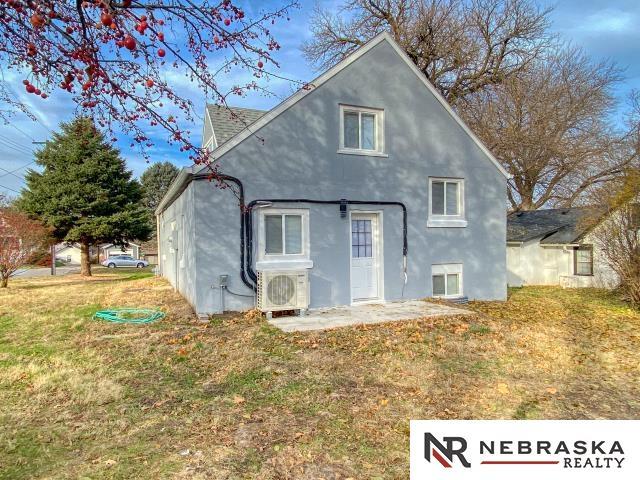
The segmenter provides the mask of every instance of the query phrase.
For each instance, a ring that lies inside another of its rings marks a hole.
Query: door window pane
[[[433,295],[436,296],[442,296],[446,294],[445,291],[445,276],[443,275],[433,275],[432,279],[433,285]]]
[[[265,215],[265,232],[266,254],[283,254],[282,224],[282,215]]]
[[[285,215],[285,254],[302,254],[302,217],[299,215]]]
[[[352,220],[352,257],[357,258],[372,257],[372,235],[371,220]]]
[[[446,182],[446,215],[458,215],[458,183],[450,182]]]
[[[454,295],[458,295],[459,293],[459,275],[457,274],[448,274],[447,277],[447,295],[449,296]]]
[[[367,150],[375,150],[376,147],[375,142],[375,115],[362,113],[361,116],[361,123],[362,137],[361,148]]]
[[[432,184],[432,214],[437,215],[445,215],[444,196],[445,186],[444,182],[440,182],[434,181]]]
[[[359,149],[359,114],[352,112],[345,112],[344,117],[344,147],[348,148]]]

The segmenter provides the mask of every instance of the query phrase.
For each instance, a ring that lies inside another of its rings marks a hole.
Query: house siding
[[[509,286],[542,285],[576,288],[592,287],[597,288],[613,288],[619,284],[618,277],[604,261],[598,245],[597,239],[592,235],[587,235],[578,243],[593,245],[593,275],[587,276],[574,274],[574,251],[572,246],[545,246],[540,243],[541,238],[534,239],[519,245],[509,245],[507,257],[508,279]]]
[[[208,313],[198,310],[198,295],[202,296],[206,289],[198,290],[196,262],[198,257],[196,253],[197,248],[196,244],[197,226],[195,220],[195,211],[193,198],[195,183],[191,183],[184,191],[157,219],[159,228],[159,264],[161,274],[168,279],[172,286],[184,296],[197,313]],[[179,248],[174,248],[172,237],[172,224],[175,224],[175,237]]]
[[[244,141],[218,159],[223,173],[240,178],[244,185],[247,202],[257,199],[284,198],[338,199],[404,202],[408,211],[408,281],[404,286],[402,264],[402,212],[398,207],[369,205],[349,209],[383,211],[385,300],[413,299],[431,296],[431,265],[443,263],[462,263],[464,271],[464,295],[479,299],[506,299],[506,179],[480,148],[422,83],[385,40],[303,98]],[[192,182],[195,228],[192,275],[198,279],[191,294],[198,313],[220,311],[220,294],[216,288],[220,274],[229,274],[229,291],[247,296],[252,292],[240,280],[239,240],[240,236],[238,201],[229,189],[221,190],[208,181]],[[340,218],[338,205],[294,204],[290,207],[309,209],[311,259],[315,266],[309,271],[311,308],[350,304],[350,239],[348,218]],[[386,158],[339,154],[339,104],[384,109]],[[428,228],[428,177],[453,177],[465,179],[465,209],[468,226],[464,228]],[[254,307],[253,298],[230,295],[225,296],[226,310],[239,310]],[[175,205],[188,197],[186,190],[163,215],[167,219]],[[162,271],[171,281],[171,271]]]

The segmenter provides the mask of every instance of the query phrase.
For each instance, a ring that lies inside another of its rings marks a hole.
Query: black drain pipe
[[[257,291],[257,276],[252,267],[253,236],[252,215],[252,209],[259,203],[292,203],[329,204],[340,205],[341,216],[345,205],[368,205],[397,206],[401,207],[403,214],[403,268],[406,284],[407,278],[407,255],[408,251],[407,228],[407,209],[403,202],[371,201],[347,200],[346,199],[334,200],[294,199],[270,199],[254,200],[245,206],[244,186],[238,178],[228,175],[220,174],[213,177],[213,178],[234,183],[237,187],[240,207],[240,276],[244,284],[253,291]],[[212,176],[207,173],[193,175],[194,180],[206,179],[211,180]]]
[[[403,270],[406,284],[407,278],[407,255],[408,251],[407,228],[407,210],[405,205],[401,202],[371,201],[345,200],[347,199],[335,200],[292,199],[259,199],[250,202],[244,212],[245,224],[243,229],[246,233],[247,237],[246,246],[247,251],[246,260],[246,272],[253,281],[257,283],[257,276],[252,267],[253,236],[252,215],[252,209],[259,203],[298,203],[321,204],[334,204],[342,206],[347,204],[356,205],[371,205],[398,206],[402,208],[403,214]]]
[[[256,285],[247,279],[247,273],[245,267],[245,254],[246,248],[245,237],[245,224],[244,217],[246,213],[245,204],[244,188],[242,183],[238,178],[228,175],[219,174],[214,177],[213,178],[234,183],[238,188],[238,196],[240,204],[240,273],[241,279],[244,284],[255,292],[257,289]],[[209,174],[196,174],[193,179],[206,179],[211,180],[212,176]],[[253,281],[257,282],[257,278]]]

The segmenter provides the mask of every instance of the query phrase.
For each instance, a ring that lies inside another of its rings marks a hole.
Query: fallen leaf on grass
[[[497,389],[499,393],[503,394],[507,394],[509,393],[509,389],[508,385],[504,383],[501,383],[497,385]]]
[[[233,401],[233,403],[238,404],[244,403],[245,402],[245,398],[241,396],[234,396]]]
[[[557,393],[557,389],[553,387],[548,387],[546,390],[546,392],[552,395],[555,395]]]

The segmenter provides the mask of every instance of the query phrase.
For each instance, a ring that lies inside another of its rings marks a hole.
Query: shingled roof
[[[207,107],[212,124],[217,144],[218,147],[225,143],[249,125],[253,123],[264,115],[266,111],[262,110],[234,107],[225,108],[217,105],[209,104]]]
[[[507,242],[524,242],[541,237],[540,244],[567,244],[576,243],[589,227],[589,218],[598,218],[605,214],[605,209],[600,207],[573,207],[575,208],[551,209],[510,213],[507,220]]]

